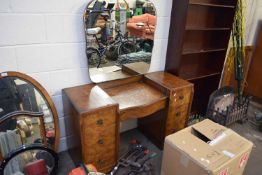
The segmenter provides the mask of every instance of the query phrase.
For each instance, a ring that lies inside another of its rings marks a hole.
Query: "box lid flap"
[[[206,169],[210,170],[214,170],[225,162],[229,160],[230,158],[225,156],[222,152],[214,147],[211,146],[191,133],[188,129],[192,129],[191,128],[187,128],[187,129],[181,132],[181,131],[175,134],[168,136],[166,140],[171,145],[176,149],[180,150],[183,154],[187,155],[188,159],[190,159]]]
[[[213,140],[214,139],[227,129],[227,128],[223,126],[213,122],[211,120],[207,119],[194,125],[191,127],[194,129],[198,132],[205,136],[206,137],[210,140]]]
[[[212,146],[223,152],[223,153],[232,158],[237,155],[241,154],[252,148],[253,144],[253,143],[242,137],[230,129],[229,129],[224,132],[223,131],[224,138],[219,140],[218,141],[213,143]]]

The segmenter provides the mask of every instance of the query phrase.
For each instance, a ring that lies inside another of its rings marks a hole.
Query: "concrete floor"
[[[254,147],[251,153],[250,158],[248,162],[245,170],[244,175],[261,175],[262,173],[262,132],[260,132],[255,128],[248,122],[247,122],[243,124],[236,123],[231,125],[230,128],[232,129],[241,135],[254,143]],[[154,159],[152,163],[155,167],[154,172],[155,175],[159,175],[160,173],[161,164],[162,156],[162,151],[158,149],[155,145],[136,129],[129,131],[121,134],[120,152],[120,156],[127,148],[128,144],[132,138],[135,138],[141,141],[143,145],[147,146],[151,152],[156,152],[158,156]],[[57,175],[67,175],[70,170],[75,167],[67,151],[62,153],[60,153],[59,158],[59,167],[57,171]],[[253,115],[255,111],[262,111],[262,105],[252,104],[251,103],[249,110],[249,116]]]
[[[231,128],[239,134],[249,140],[254,143],[254,146],[252,150],[251,154],[244,172],[244,175],[261,175],[262,173],[262,132],[260,132],[253,128],[249,123],[244,123],[246,124],[234,124],[231,126],[229,127]]]

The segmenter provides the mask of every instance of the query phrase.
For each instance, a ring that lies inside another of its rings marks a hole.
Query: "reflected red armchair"
[[[131,18],[129,20],[127,24],[127,28],[131,36],[135,36],[140,38],[149,39],[153,40],[154,38],[155,29],[156,23],[156,16],[149,14],[145,13],[147,14],[145,14],[138,16],[134,16]]]

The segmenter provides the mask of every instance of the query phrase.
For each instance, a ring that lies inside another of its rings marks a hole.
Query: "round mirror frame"
[[[50,96],[43,86],[41,84],[31,77],[25,74],[19,72],[11,71],[7,71],[9,72],[4,72],[0,73],[0,79],[10,77],[15,77],[20,78],[20,79],[30,83],[39,91],[39,94],[41,94],[48,104],[47,104],[50,109],[52,113],[54,122],[55,130],[55,138],[54,151],[58,151],[60,135],[60,129],[59,124],[57,111],[53,102]]]
[[[17,156],[22,153],[26,152],[27,151],[38,150],[45,151],[51,155],[53,156],[54,160],[54,166],[50,175],[54,175],[55,172],[58,167],[58,157],[57,153],[53,150],[49,148],[44,145],[40,144],[32,144],[30,145],[24,146],[19,148],[8,154],[8,157],[5,159],[3,161],[0,166],[0,173],[1,175],[5,173],[4,172],[5,168],[12,159],[13,158]]]

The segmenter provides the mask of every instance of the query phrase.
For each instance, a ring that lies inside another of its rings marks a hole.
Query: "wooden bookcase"
[[[167,55],[165,70],[168,72],[190,81],[195,84],[195,92],[192,109],[192,113],[205,114],[209,96],[214,90],[218,88],[219,83],[228,46],[237,0],[178,0],[173,2],[171,17]]]

